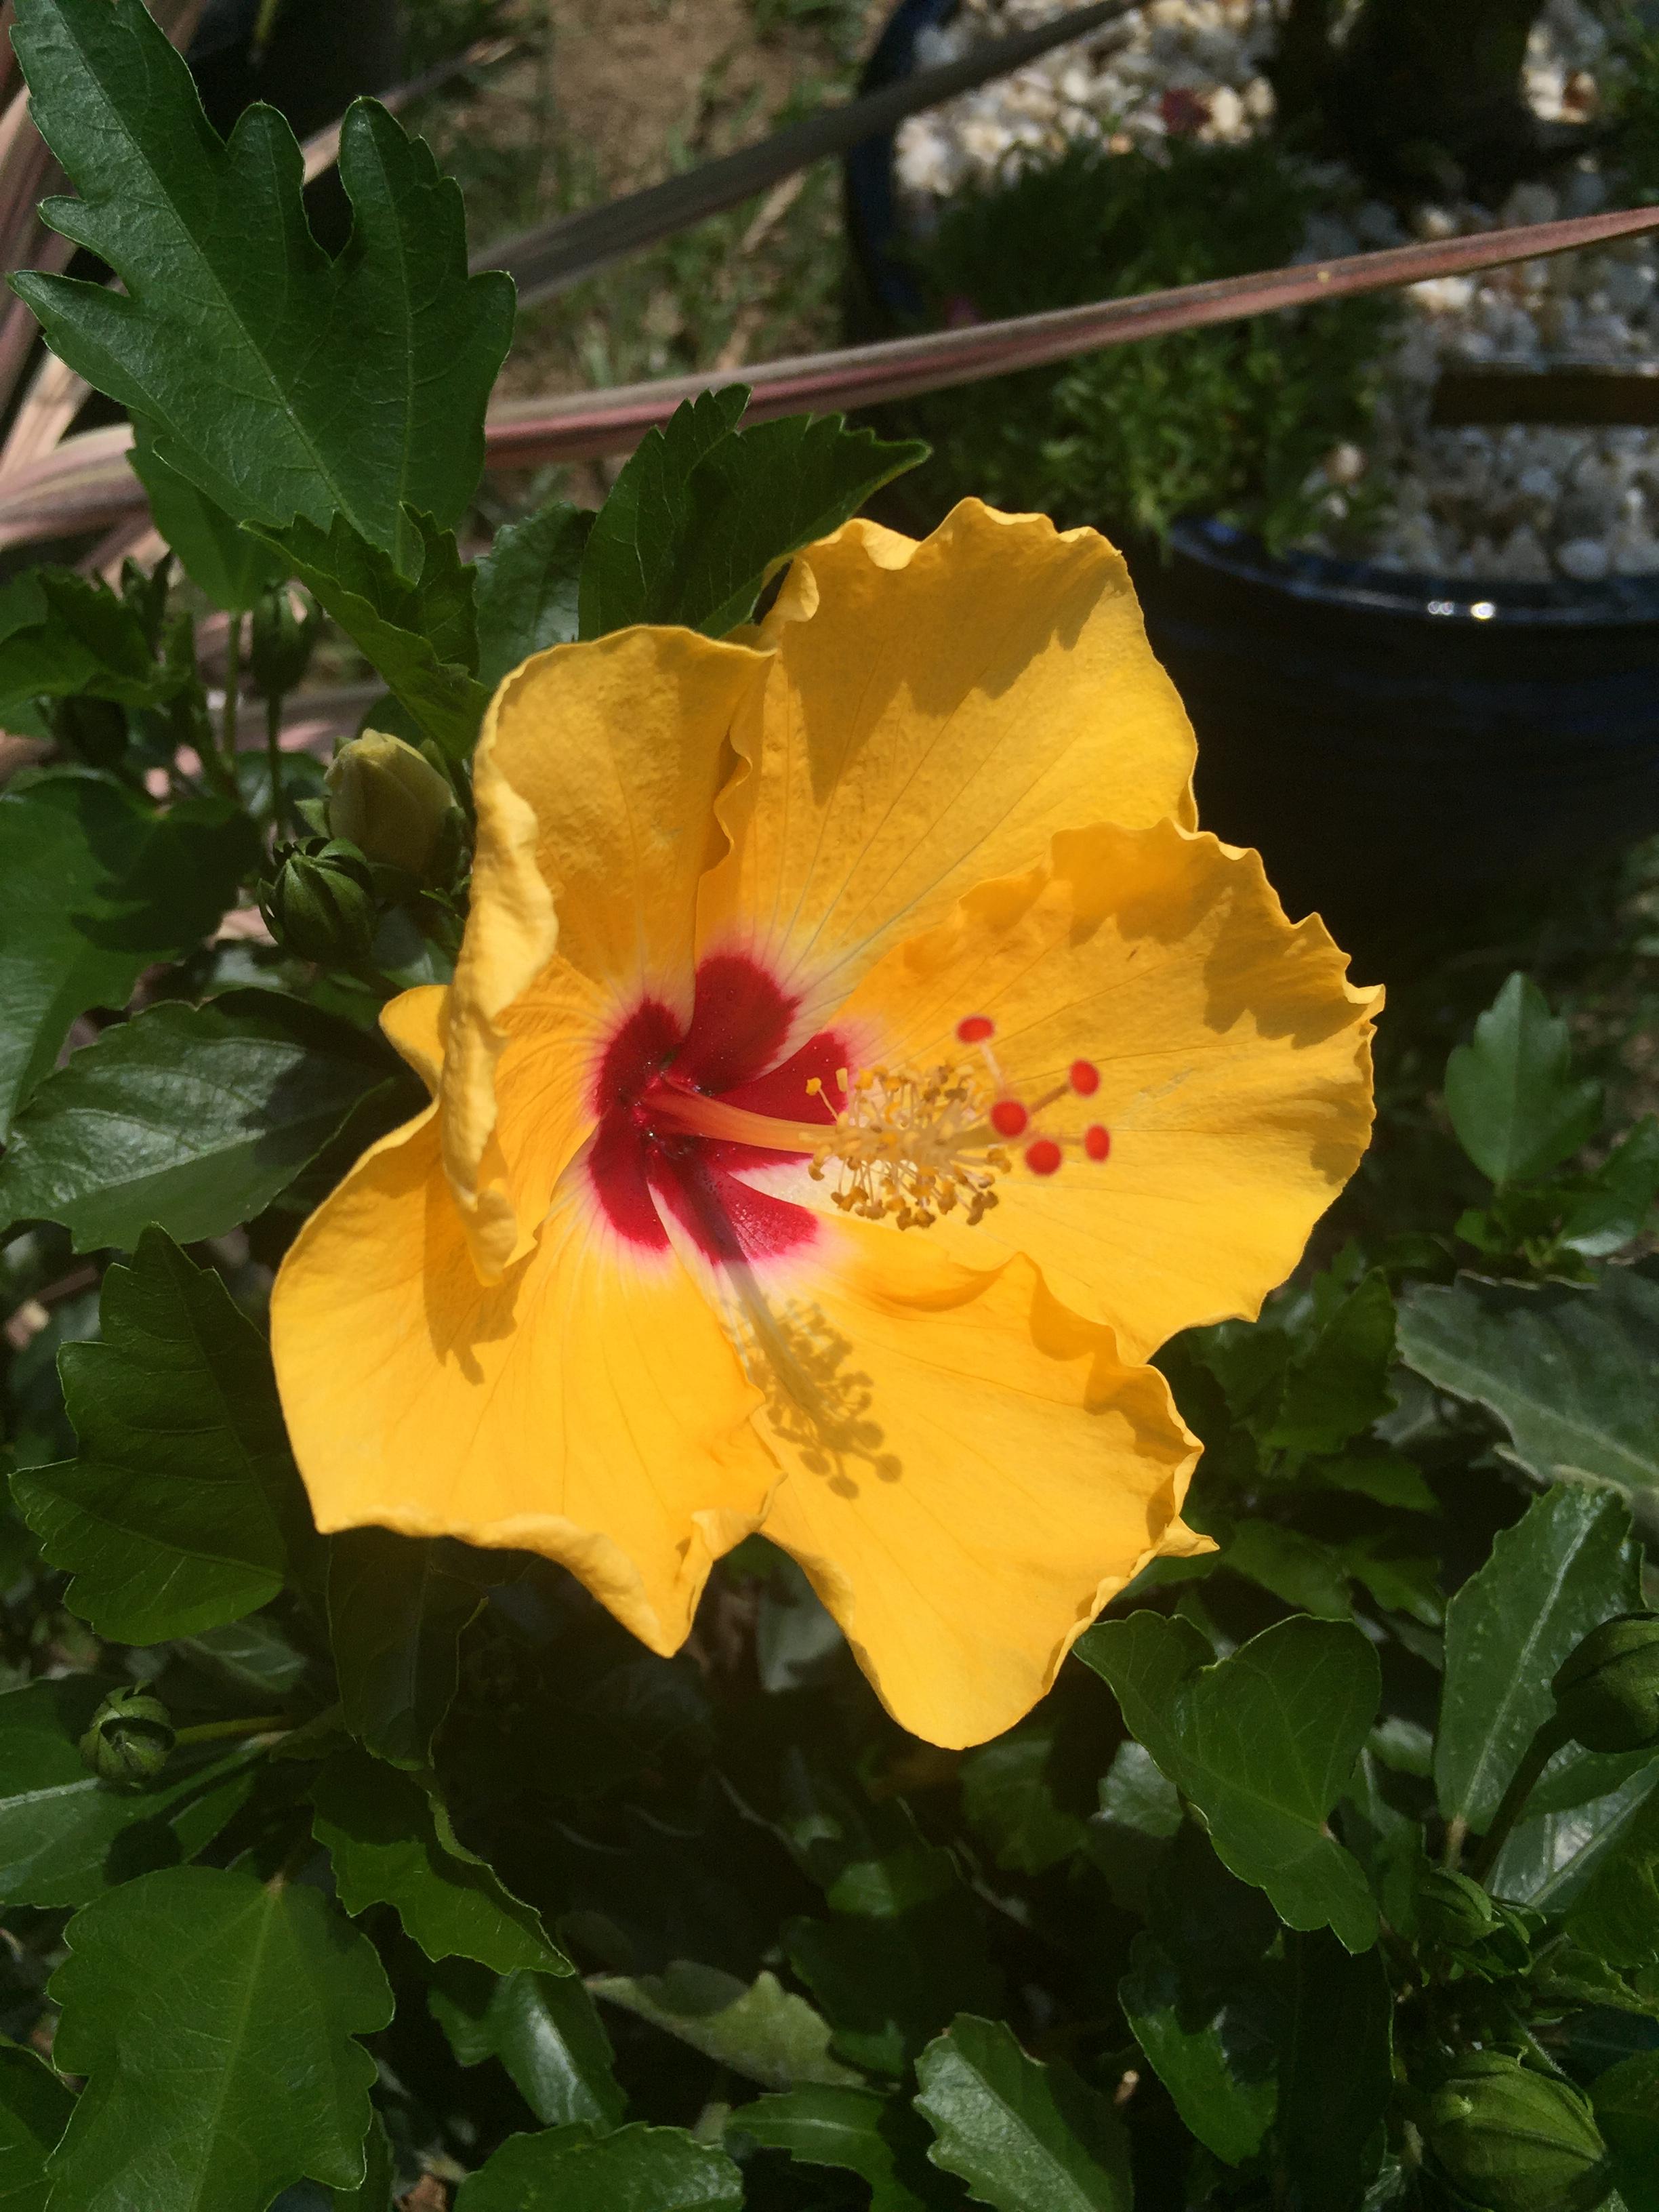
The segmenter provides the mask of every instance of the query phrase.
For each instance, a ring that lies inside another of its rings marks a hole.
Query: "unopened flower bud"
[[[295,689],[307,672],[320,625],[319,611],[307,600],[297,601],[294,587],[285,584],[261,594],[254,607],[250,628],[249,668],[255,690],[264,696],[280,696]]]
[[[1659,1746],[1659,1614],[1642,1613],[1618,1617],[1603,1623],[1585,1637],[1556,1674],[1552,1685],[1560,1720],[1580,1746],[1594,1753],[1621,1753]]]
[[[1588,2101],[1571,2086],[1498,2052],[1480,2052],[1462,2058],[1455,2072],[1430,2099],[1424,2124],[1425,2139],[1436,2161],[1464,2198],[1492,2212],[1591,2212],[1603,2203],[1613,2184],[1604,2146]]]
[[[143,1788],[161,1774],[173,1747],[175,1735],[167,1711],[159,1698],[137,1687],[114,1690],[100,1705],[78,1746],[84,1764],[105,1782],[127,1789]]]
[[[324,964],[351,964],[368,957],[377,922],[377,906],[369,863],[356,847],[336,840],[311,853],[294,852],[284,860],[265,908],[267,921],[278,942],[301,958]]]
[[[445,836],[450,820],[458,811],[451,784],[419,752],[397,737],[370,730],[341,748],[325,776],[331,832],[337,837],[349,839],[374,860],[397,866],[418,880],[425,880],[446,842],[453,858],[454,845]]]
[[[1429,1867],[1419,1875],[1416,1900],[1418,1923],[1424,1935],[1435,1942],[1456,1946],[1477,1943],[1497,1926],[1497,1915],[1492,1901],[1480,1885],[1467,1875],[1448,1869]]]

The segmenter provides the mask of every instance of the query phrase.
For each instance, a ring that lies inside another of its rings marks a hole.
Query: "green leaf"
[[[917,2061],[918,2093],[914,2101],[939,2138],[929,2154],[936,2164],[965,2179],[973,2198],[1001,2212],[1127,2212],[1133,2198],[1127,2137],[1112,2106],[1061,2063],[1043,2066],[1024,2052],[1006,2024],[962,2015]]]
[[[1649,1115],[1636,1125],[1595,1172],[1588,1189],[1569,1207],[1561,1231],[1562,1245],[1587,1257],[1600,1259],[1618,1252],[1643,1232],[1659,1194],[1659,1119]]]
[[[1648,2051],[1626,2058],[1601,2075],[1592,2086],[1591,2095],[1596,2124],[1608,2148],[1616,2186],[1629,2212],[1659,2212],[1659,2051]]]
[[[964,1816],[991,1848],[998,1864],[1011,1871],[1040,1874],[1083,1847],[1088,1834],[1086,1821],[1057,1802],[1052,1775],[1055,1741],[1054,1727],[1040,1723],[1028,1725],[968,1753],[959,1770]]]
[[[611,2048],[592,1996],[578,1977],[517,1972],[495,1979],[469,1962],[449,1961],[441,1967],[428,2002],[461,2066],[474,2066],[493,2057],[500,2061],[537,2118],[551,2127],[584,2121],[602,2134],[619,2124],[626,2108],[626,2097],[613,2075]]]
[[[1261,1436],[1268,1449],[1300,1453],[1334,1452],[1393,1407],[1388,1375],[1394,1359],[1395,1321],[1393,1298],[1382,1273],[1367,1273],[1352,1291],[1339,1292],[1289,1360],[1274,1415]]]
[[[87,1674],[34,1682],[0,1694],[0,1903],[50,1907],[78,1906],[131,1876],[192,1856],[214,1838],[246,1801],[253,1785],[255,1753],[241,1745],[227,1755],[176,1751],[159,1785],[138,1793],[118,1790],[96,1779],[82,1760],[77,1745],[112,1681]]]
[[[1295,1530],[1258,1519],[1243,1522],[1224,1546],[1222,1563],[1273,1593],[1285,1604],[1322,1619],[1345,1620],[1352,1618],[1346,1575],[1339,1559],[1330,1547]]]
[[[41,568],[26,573],[0,595],[0,706],[26,705],[39,696],[88,696],[135,707],[160,703],[172,688],[172,679],[156,662],[138,613],[100,581],[64,568]]]
[[[483,1602],[478,1589],[444,1571],[440,1541],[404,1538],[377,1528],[345,1531],[332,1537],[326,1600],[345,1724],[376,1756],[396,1766],[420,1770],[428,1765],[433,1735],[447,1711],[458,1686],[459,1637]]]
[[[355,104],[343,126],[337,169],[356,219],[350,243],[333,261],[312,240],[302,210],[301,154],[287,123],[270,106],[247,108],[227,148],[205,123],[187,66],[137,0],[33,0],[21,9],[15,39],[38,125],[82,198],[46,203],[47,221],[110,264],[125,289],[27,271],[11,281],[41,320],[54,351],[89,382],[155,425],[160,455],[234,519],[285,526],[297,513],[325,530],[335,514],[395,557],[412,546],[403,510],[410,505],[449,527],[460,520],[483,467],[483,410],[512,333],[513,286],[501,274],[466,276],[464,213],[457,187],[438,177],[430,153],[372,101]]]
[[[491,690],[530,655],[576,638],[578,627],[578,586],[582,558],[594,519],[592,512],[559,502],[519,523],[504,526],[475,568],[479,678]]]
[[[276,991],[231,990],[198,1007],[167,1001],[101,1033],[42,1085],[18,1118],[0,1173],[0,1220],[56,1220],[71,1231],[77,1251],[133,1248],[152,1222],[186,1243],[220,1235],[262,1212],[358,1113],[387,1123],[419,1107],[419,1097],[380,1038]]]
[[[239,879],[258,863],[258,833],[251,821],[216,800],[184,802],[161,816],[117,785],[88,774],[64,770],[0,793],[0,1125],[3,1140],[19,1103],[49,1072],[76,1018],[94,1006],[121,1009],[146,967],[183,957],[215,930],[225,910],[237,901]]]
[[[29,2051],[0,2042],[0,2212],[46,2212],[47,2193],[46,2160],[64,2135],[75,2100],[70,2090],[50,2068]]]
[[[1092,1861],[1100,1867],[1121,1909],[1142,1916],[1146,1912],[1150,1877],[1164,1854],[1164,1846],[1182,1830],[1183,1817],[1177,1791],[1143,1745],[1132,1738],[1117,1746],[1109,1770],[1098,1782],[1098,1810],[1089,1820],[1087,1850]]]
[[[462,2183],[454,2212],[725,2212],[744,2203],[739,2169],[721,2152],[704,2145],[684,2130],[635,2124],[598,2138],[583,2126],[562,2127],[540,2135],[510,2136],[478,2172]]]
[[[1183,1987],[1176,1962],[1152,1934],[1143,1931],[1133,1939],[1130,1972],[1118,1984],[1118,1996],[1129,2025],[1188,2128],[1217,2158],[1237,2166],[1258,2151],[1277,2106],[1271,2048],[1265,2048],[1256,2019],[1241,2008],[1232,1992],[1206,1993],[1206,2002],[1196,2006]]]
[[[194,1633],[257,1610],[281,1589],[288,1556],[283,1531],[295,1485],[266,1346],[214,1274],[194,1266],[159,1230],[145,1232],[132,1265],[108,1270],[100,1302],[100,1341],[66,1346],[61,1357],[67,1407],[82,1449],[77,1460],[15,1475],[14,1497],[51,1563],[74,1574],[69,1601],[103,1636],[142,1645]]]
[[[262,2212],[287,2185],[306,2177],[342,2190],[362,2184],[374,2062],[353,2038],[385,2027],[392,2017],[392,1994],[373,1948],[334,1914],[319,1892],[296,1884],[263,1884],[246,1873],[177,1867],[143,1876],[82,1909],[64,1931],[70,1955],[50,1984],[63,2009],[54,2051],[64,2069],[90,2078],[50,2169],[57,2203],[177,2212]]]
[[[1290,1972],[1289,2020],[1280,2070],[1277,2130],[1279,2150],[1303,2212],[1357,2212],[1384,2149],[1383,2124],[1392,2092],[1392,1990],[1380,1952],[1350,1956],[1331,1936],[1321,1933],[1289,1936],[1285,1941]]]
[[[690,1961],[676,1961],[663,1976],[592,1978],[588,1985],[595,1996],[635,2014],[732,2070],[768,2087],[783,2088],[804,2083],[856,2085],[860,2076],[830,2056],[830,2027],[805,1999],[784,1989],[772,1972],[763,1970],[750,1986],[716,1968]]]
[[[1488,1882],[1494,1894],[1542,1910],[1570,1909],[1602,1869],[1620,1854],[1659,1778],[1659,1764],[1651,1764],[1625,1778],[1606,1794],[1563,1808],[1537,1810],[1548,1780],[1532,1794],[1527,1812],[1510,1832],[1492,1869]]]
[[[842,416],[793,416],[740,432],[736,428],[748,400],[747,388],[734,385],[683,404],[665,426],[648,431],[619,476],[593,526],[581,565],[580,636],[588,640],[636,623],[678,623],[717,637],[749,617],[768,573],[789,555],[838,527],[881,486],[927,456],[921,444],[882,444],[870,430],[848,430]]]
[[[1553,1017],[1540,989],[1517,972],[1510,975],[1492,1007],[1476,1023],[1472,1043],[1455,1048],[1448,1062],[1444,1089],[1446,1108],[1459,1141],[1474,1164],[1498,1188],[1541,1176],[1579,1150],[1599,1127],[1601,1102],[1600,1085],[1571,1073],[1570,1034],[1565,1022]]]
[[[463,760],[471,753],[490,694],[471,675],[478,657],[472,572],[462,566],[453,532],[440,532],[424,514],[408,515],[409,551],[404,567],[416,580],[408,581],[387,553],[336,516],[326,532],[307,519],[282,532],[263,533],[327,611],[362,651],[417,728],[453,759]]]
[[[252,609],[262,591],[285,580],[286,566],[269,546],[240,527],[223,510],[161,458],[152,426],[141,416],[135,418],[131,465],[144,488],[155,526],[192,580],[218,608],[235,615]]]
[[[1567,1930],[1575,1942],[1614,1967],[1636,1969],[1659,1965],[1659,1801],[1650,1789],[1613,1848],[1604,1855],[1567,1915]]]
[[[312,1790],[317,1838],[330,1850],[340,1904],[354,1917],[378,1902],[392,1905],[408,1934],[433,1960],[457,1955],[475,1960],[498,1973],[535,1968],[556,1973],[571,1971],[562,1954],[549,1939],[538,1913],[507,1891],[486,1863],[459,1844],[441,1802],[414,1778],[353,1747],[336,1753],[325,1764]]]
[[[1518,1525],[1498,1534],[1487,1562],[1464,1583],[1448,1607],[1445,1675],[1434,1764],[1439,1807],[1446,1818],[1461,1817],[1474,1832],[1485,1832],[1533,1735],[1553,1709],[1550,1679],[1584,1635],[1606,1618],[1640,1607],[1639,1565],[1630,1543],[1629,1515],[1621,1500],[1605,1493],[1559,1486],[1534,1500]]]
[[[384,2121],[377,2111],[373,2116],[364,2147],[366,2171],[361,2187],[330,2191],[331,2212],[394,2212],[395,2158]]]
[[[1206,1667],[1203,1639],[1185,1622],[1142,1612],[1093,1628],[1078,1643],[1077,1654],[1111,1683],[1129,1727],[1199,1814],[1224,1863],[1241,1879],[1265,1891],[1282,1919],[1297,1929],[1330,1926],[1351,1952],[1364,1949],[1376,1938],[1376,1911],[1358,1865],[1326,1832],[1325,1820],[1349,1781],[1380,1700],[1380,1674],[1375,1652],[1358,1629],[1298,1617],[1277,1624],[1219,1662]]]
[[[941,2185],[927,2163],[927,2135],[906,2104],[870,2088],[820,2085],[764,2097],[734,2112],[726,2125],[760,2147],[784,2151],[793,2162],[850,2170],[871,2185],[870,2212],[925,2212],[939,2201]]]
[[[1438,1388],[1488,1407],[1510,1429],[1515,1458],[1542,1480],[1577,1474],[1641,1492],[1659,1492],[1659,1283],[1634,1267],[1608,1267],[1589,1288],[1550,1281],[1535,1286],[1494,1283],[1466,1275],[1450,1286],[1416,1285],[1402,1306],[1400,1343],[1401,1358]]]

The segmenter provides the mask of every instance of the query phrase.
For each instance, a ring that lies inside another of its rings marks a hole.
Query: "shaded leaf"
[[[784,2151],[793,2162],[850,2170],[871,2185],[870,2212],[922,2212],[944,2200],[939,2192],[951,2186],[927,2164],[927,2134],[907,2104],[870,2088],[819,2085],[764,2097],[736,2111],[726,2125],[761,2147]]]
[[[483,1601],[477,1588],[445,1571],[441,1542],[401,1537],[386,1530],[370,1528],[341,1532],[331,1538],[327,1594],[330,1629],[346,1727],[378,1757],[402,1768],[424,1768],[429,1762],[433,1736],[453,1699],[459,1679],[459,1638]]]
[[[649,431],[618,477],[588,537],[580,574],[580,635],[591,639],[636,623],[674,623],[717,637],[748,618],[768,572],[787,556],[838,527],[880,486],[926,457],[925,446],[881,442],[870,430],[848,430],[842,416],[793,416],[746,431],[737,429],[748,397],[746,387],[733,385],[683,406],[663,429]]]
[[[70,1955],[50,1985],[63,2009],[55,2046],[59,2064],[90,2079],[49,2167],[58,2203],[139,2207],[152,2212],[264,2212],[279,2190],[305,2176],[342,2190],[362,2185],[375,2064],[355,2038],[386,2027],[392,2015],[392,1995],[373,1948],[332,1913],[319,1892],[297,1885],[264,1885],[246,1873],[175,1868],[143,1876],[82,1909],[64,1933]]]
[[[743,2204],[743,2186],[738,2167],[721,2152],[704,2145],[683,2130],[634,2125],[598,2138],[586,2126],[562,2127],[541,2135],[510,2136],[478,2171],[462,2184],[454,2212],[564,2212],[579,2205],[583,2212],[723,2212]]]
[[[595,519],[592,511],[558,502],[519,523],[504,525],[475,568],[479,679],[490,689],[531,654],[576,639],[578,626],[578,587],[583,554]]]
[[[1390,1409],[1395,1401],[1388,1380],[1395,1348],[1395,1308],[1388,1284],[1381,1273],[1371,1273],[1351,1290],[1328,1295],[1328,1310],[1316,1314],[1314,1328],[1289,1359],[1273,1419],[1261,1431],[1263,1443],[1270,1449],[1302,1453],[1334,1452]]]
[[[1038,1875],[1082,1847],[1088,1833],[1085,1820],[1057,1802],[1052,1775],[1054,1750],[1054,1728],[1039,1723],[1024,1726],[967,1753],[959,1770],[963,1814],[969,1823],[989,1844],[998,1864],[1012,1871]]]
[[[917,2106],[938,2137],[930,2154],[936,2164],[963,2178],[974,2199],[1002,2212],[1127,2212],[1133,2198],[1127,2136],[1112,2106],[1061,2063],[1044,2066],[1024,2053],[1005,2023],[961,2016],[946,2034],[928,2045],[917,2062]]]
[[[357,1114],[373,1114],[387,1127],[419,1107],[420,1096],[379,1037],[274,990],[230,990],[198,1007],[167,1001],[100,1034],[40,1086],[19,1117],[0,1172],[0,1218],[56,1220],[71,1231],[78,1251],[134,1248],[152,1222],[186,1243],[222,1234],[264,1210]]]
[[[461,2066],[474,2066],[493,2057],[500,2061],[538,2119],[552,2127],[583,2121],[601,2133],[620,2124],[627,2100],[612,2072],[612,2049],[587,1987],[575,1976],[516,1972],[497,1979],[469,1963],[451,1960],[441,1968],[428,2001]]]
[[[34,698],[86,696],[137,708],[159,703],[172,690],[173,679],[156,662],[138,612],[101,581],[65,568],[43,568],[27,572],[0,592],[0,707],[12,727],[20,708],[26,716]]]
[[[440,532],[423,514],[408,516],[407,580],[388,554],[337,515],[326,532],[305,519],[284,532],[264,534],[337,623],[352,638],[418,728],[453,759],[463,760],[471,753],[489,694],[473,677],[478,653],[471,572],[462,566],[453,532]]]
[[[1608,2148],[1615,2184],[1629,2212],[1659,2212],[1659,2052],[1649,2051],[1628,2057],[1600,2075],[1590,2093],[1596,2122]]]
[[[1559,1809],[1537,1811],[1538,1791],[1502,1847],[1488,1880],[1494,1894],[1542,1910],[1569,1909],[1601,1869],[1621,1851],[1659,1778],[1659,1764],[1650,1764],[1626,1778],[1604,1795]]]
[[[7,2043],[0,2043],[0,2212],[45,2212],[47,2197],[46,2160],[61,2139],[75,2101],[72,2093],[51,2068],[32,2052]]]
[[[1133,1939],[1130,1972],[1118,1983],[1118,1998],[1139,2044],[1169,2092],[1183,2122],[1199,2141],[1225,2163],[1237,2165],[1256,2154],[1277,2105],[1272,2046],[1264,2045],[1258,2021],[1229,1991],[1199,2003],[1183,1989],[1176,1962],[1152,1934],[1143,1931]]]
[[[1534,1286],[1495,1283],[1465,1275],[1450,1286],[1416,1285],[1402,1306],[1399,1343],[1402,1359],[1438,1388],[1487,1407],[1509,1427],[1516,1458],[1540,1480],[1579,1474],[1638,1491],[1659,1491],[1659,1283],[1635,1267],[1609,1267],[1589,1288],[1553,1281]]]
[[[1346,1573],[1333,1549],[1296,1530],[1257,1519],[1242,1522],[1223,1547],[1222,1564],[1266,1588],[1286,1605],[1320,1618],[1345,1621],[1352,1617]]]
[[[1376,1950],[1353,1957],[1323,1931],[1286,1937],[1290,1970],[1287,2035],[1280,2069],[1277,2134],[1280,2153],[1304,2212],[1357,2212],[1384,2149],[1383,2124],[1392,2092],[1392,1991],[1382,1956]]]
[[[1358,1863],[1325,1832],[1326,1819],[1348,1782],[1376,1712],[1382,1686],[1376,1654],[1358,1629],[1297,1617],[1272,1626],[1226,1659],[1206,1667],[1204,1641],[1188,1624],[1143,1612],[1091,1629],[1075,1648],[1112,1685],[1130,1728],[1200,1814],[1224,1863],[1243,1880],[1265,1890],[1281,1917],[1292,1928],[1331,1927],[1351,1951],[1363,1949],[1376,1937],[1376,1911]]]
[[[773,1973],[763,1970],[750,1986],[715,1968],[690,1961],[676,1961],[663,1976],[592,1978],[588,1985],[595,1996],[635,2014],[750,2080],[775,2089],[805,2083],[856,2085],[860,2076],[830,2056],[830,2027],[805,1999],[784,1989]]]
[[[14,1497],[51,1562],[73,1574],[69,1602],[103,1635],[140,1645],[191,1634],[257,1610],[282,1588],[287,1559],[283,1522],[295,1484],[267,1348],[214,1273],[198,1267],[158,1230],[145,1232],[132,1265],[108,1270],[100,1302],[100,1341],[66,1346],[61,1357],[67,1407],[81,1444],[77,1460],[15,1475]]]
[[[1620,1498],[1603,1493],[1558,1486],[1533,1503],[1519,1524],[1498,1534],[1488,1561],[1462,1586],[1448,1607],[1445,1676],[1434,1761],[1439,1808],[1447,1818],[1460,1816],[1477,1832],[1484,1832],[1533,1735],[1553,1709],[1550,1680],[1581,1638],[1604,1619],[1640,1606],[1639,1566],[1631,1546],[1628,1513]]]
[[[160,815],[118,786],[91,775],[60,770],[0,793],[0,1137],[4,1139],[17,1104],[49,1073],[75,1018],[91,1007],[124,1007],[141,973],[155,963],[182,957],[216,929],[223,913],[237,901],[239,879],[258,860],[258,833],[251,821],[217,800],[185,802]]]
[[[222,507],[165,461],[157,449],[155,431],[141,415],[134,419],[133,469],[144,487],[155,526],[191,578],[216,606],[232,613],[246,612],[253,606],[262,590],[284,580],[287,565],[270,546],[239,526]]]
[[[459,1843],[441,1804],[416,1778],[355,1748],[336,1752],[324,1765],[312,1790],[316,1835],[330,1851],[340,1903],[354,1917],[378,1902],[392,1905],[409,1936],[434,1960],[458,1955],[475,1960],[500,1974],[523,1969],[568,1972],[568,1961],[548,1937],[536,1911],[509,1893],[484,1862]]]
[[[1634,1814],[1610,1848],[1605,1850],[1568,1915],[1567,1928],[1572,1940],[1617,1969],[1659,1966],[1659,1802],[1650,1787]]]
[[[360,100],[342,126],[338,170],[356,222],[348,248],[333,261],[311,239],[301,198],[302,158],[286,121],[268,106],[246,109],[227,148],[206,124],[187,66],[137,0],[33,0],[15,33],[35,121],[82,198],[46,202],[46,219],[112,267],[125,289],[28,271],[12,281],[43,323],[54,351],[90,383],[154,424],[160,455],[234,519],[284,525],[298,514],[325,529],[337,513],[371,542],[398,556],[409,544],[406,503],[450,526],[460,520],[483,465],[483,410],[512,332],[513,287],[500,275],[468,277],[460,194],[380,106]]]
[[[1646,1115],[1620,1141],[1591,1177],[1590,1185],[1570,1206],[1561,1231],[1561,1243],[1568,1249],[1590,1258],[1605,1257],[1621,1249],[1643,1232],[1659,1194],[1659,1119]]]
[[[1142,1744],[1132,1738],[1116,1747],[1109,1770],[1098,1784],[1098,1809],[1088,1821],[1088,1855],[1102,1869],[1121,1909],[1139,1914],[1146,1912],[1150,1877],[1168,1844],[1182,1828],[1183,1817],[1177,1791]]]
[[[1445,1105],[1458,1139],[1476,1166],[1498,1187],[1542,1175],[1580,1149],[1600,1125],[1600,1085],[1572,1073],[1567,1024],[1552,1015],[1541,992],[1528,977],[1517,973],[1510,975],[1492,1007],[1478,1018],[1471,1043],[1456,1047],[1449,1059],[1444,1085]]]

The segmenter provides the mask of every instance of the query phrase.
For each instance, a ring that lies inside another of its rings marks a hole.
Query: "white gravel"
[[[1316,488],[1328,528],[1308,544],[1395,568],[1471,580],[1543,581],[1559,574],[1583,581],[1659,571],[1659,430],[1550,428],[1430,428],[1428,412],[1441,372],[1471,363],[1573,365],[1659,362],[1659,246],[1638,241],[1464,278],[1443,278],[1410,288],[1405,332],[1389,365],[1383,398],[1366,449],[1341,446],[1328,459]],[[1154,152],[1172,130],[1210,140],[1243,140],[1272,123],[1274,97],[1261,69],[1276,38],[1276,0],[1152,0],[1129,18],[900,127],[896,167],[906,221],[925,235],[944,203],[967,181],[990,179],[1079,139]],[[1361,202],[1352,179],[1328,170],[1333,200],[1352,212],[1314,218],[1298,258],[1310,259],[1597,210],[1608,192],[1592,158],[1551,182],[1519,185],[1497,209],[1468,203],[1419,205],[1405,222],[1381,201]],[[1582,0],[1553,0],[1528,49],[1527,94],[1545,119],[1583,120],[1595,112],[1608,33]],[[956,21],[917,42],[921,64],[954,58],[991,27],[1011,29],[1051,17],[1055,0],[969,0]],[[1384,500],[1365,539],[1344,528],[1351,493],[1362,480],[1384,487]]]

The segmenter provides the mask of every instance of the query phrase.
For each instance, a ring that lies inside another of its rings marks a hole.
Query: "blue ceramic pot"
[[[1199,798],[1203,821],[1227,841],[1260,848],[1291,912],[1321,911],[1344,940],[1387,962],[1400,946],[1503,895],[1530,888],[1659,829],[1659,578],[1533,586],[1452,582],[1310,556],[1273,556],[1248,534],[1207,520],[1178,524],[1168,549],[1128,548],[1154,647],[1177,684],[1200,737]],[[866,295],[894,320],[915,316],[916,300],[897,257],[891,140],[867,142],[846,162],[850,239]],[[904,0],[890,21],[866,76],[884,82],[913,68],[917,31],[949,17],[955,0]]]

